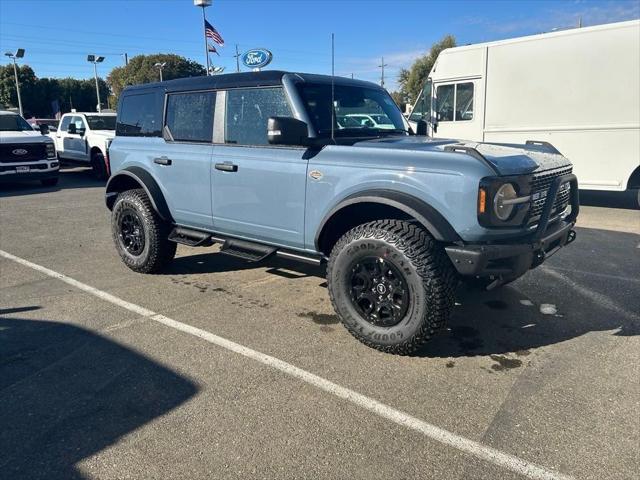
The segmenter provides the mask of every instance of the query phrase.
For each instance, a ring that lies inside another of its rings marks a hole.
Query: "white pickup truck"
[[[115,135],[116,113],[93,113],[71,112],[63,115],[58,128],[56,132],[49,135],[54,139],[59,159],[64,162],[83,164],[91,166],[97,179],[106,179],[110,173],[108,158],[108,147]]]

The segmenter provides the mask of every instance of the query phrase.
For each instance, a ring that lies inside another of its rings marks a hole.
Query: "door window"
[[[437,86],[436,93],[436,112],[438,121],[468,121],[473,119],[473,100],[474,86],[472,82],[467,82],[463,83]]]
[[[155,93],[145,93],[141,94],[133,94],[124,96],[121,102],[117,118],[116,131],[116,135],[121,136],[137,136],[146,137],[161,136],[162,110],[159,100]]]
[[[67,131],[72,117],[71,116],[67,116],[63,118],[60,125],[60,130],[63,131]]]
[[[166,124],[169,129],[174,140],[178,141],[211,143],[213,132],[213,122],[215,107],[215,92],[193,92],[187,93],[173,94],[169,95],[167,103]]]
[[[236,89],[227,91],[226,114],[225,143],[244,145],[268,145],[267,122],[269,117],[278,116],[292,116],[291,110],[282,88],[274,88]]]
[[[83,118],[78,116],[74,116],[72,122],[75,126],[77,132],[79,133],[86,130],[85,124]]]

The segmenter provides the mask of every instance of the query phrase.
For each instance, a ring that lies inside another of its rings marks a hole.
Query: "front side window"
[[[436,112],[438,121],[453,121],[454,117],[454,103],[455,85],[444,85],[442,86],[438,86],[436,92]]]
[[[189,93],[170,94],[167,101],[166,124],[172,136],[175,141],[196,142],[201,142],[212,143],[213,122],[215,107],[215,92],[193,92]]]
[[[331,134],[332,110],[335,112],[334,135],[343,137],[376,136],[386,133],[405,133],[406,129],[401,112],[389,94],[382,89],[348,85],[335,85],[333,93],[334,100],[332,109],[332,88],[330,83],[305,83],[298,84],[298,89],[311,119],[319,135],[325,137]]]
[[[63,118],[60,125],[60,130],[63,131],[67,131],[72,117],[71,116],[67,116]]]
[[[72,123],[75,125],[76,131],[82,131],[86,130],[86,128],[83,120],[82,117],[76,117],[78,116],[74,117]]]
[[[282,87],[262,88],[229,90],[227,94],[226,105],[226,114],[225,143],[244,145],[268,145],[267,122],[269,117],[280,116],[291,116],[292,114]]]
[[[121,136],[141,136],[145,137],[154,136],[161,136],[161,107],[158,103],[157,98],[155,93],[138,94],[126,95],[122,100],[117,117],[116,130],[116,135]]]
[[[420,94],[410,115],[409,119],[416,122],[420,120],[428,121],[431,116],[431,98],[432,94],[431,92],[432,84],[431,80],[428,80],[424,88]]]

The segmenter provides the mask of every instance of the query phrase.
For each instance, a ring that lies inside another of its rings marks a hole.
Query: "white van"
[[[441,52],[429,76],[429,80],[415,105],[409,118],[414,127],[420,118],[428,122],[428,134],[435,137],[456,138],[478,141],[522,144],[527,140],[547,141],[571,160],[582,189],[621,191],[640,187],[640,20],[591,27],[574,29],[488,43],[452,48]]]

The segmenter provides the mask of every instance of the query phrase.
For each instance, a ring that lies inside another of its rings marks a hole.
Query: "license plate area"
[[[18,173],[22,173],[29,172],[30,168],[29,166],[16,166],[16,172]]]

